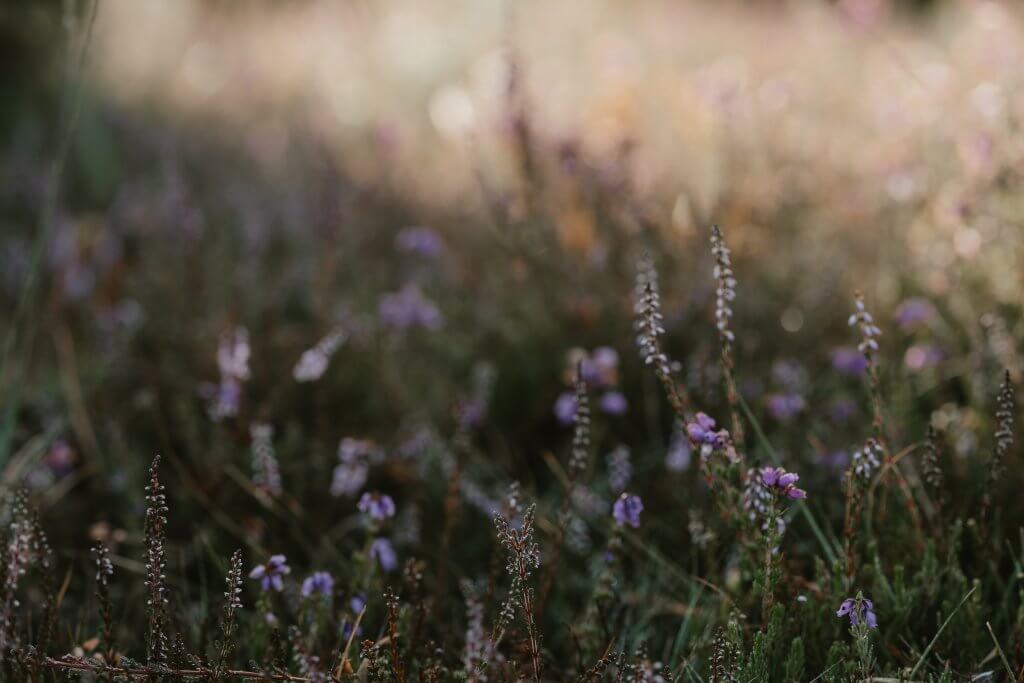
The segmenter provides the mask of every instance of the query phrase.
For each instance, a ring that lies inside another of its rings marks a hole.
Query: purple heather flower
[[[776,468],[766,467],[761,469],[761,479],[766,488],[792,500],[803,499],[807,497],[807,492],[795,486],[799,478],[799,474],[788,472],[783,468],[779,467]]]
[[[872,600],[865,598],[846,598],[836,612],[836,616],[841,617],[847,616],[850,620],[851,626],[857,626],[863,617],[863,619],[869,629],[877,629],[877,620]]]
[[[854,417],[857,412],[857,403],[848,398],[839,398],[832,401],[829,407],[830,415],[833,422],[840,423],[845,423]]]
[[[366,605],[366,599],[364,595],[360,594],[356,594],[351,597],[349,603],[349,607],[353,615],[358,615]]]
[[[851,376],[859,376],[867,369],[868,361],[858,349],[851,347],[839,347],[832,350],[831,355],[831,360],[833,368],[840,373]]]
[[[707,458],[714,450],[729,446],[727,455],[731,461],[737,457],[729,441],[729,433],[724,429],[715,431],[716,423],[714,419],[702,412],[698,412],[694,420],[686,425],[686,432],[692,442],[700,446],[701,457]]]
[[[922,324],[926,324],[935,318],[936,314],[936,310],[933,304],[928,300],[921,298],[911,298],[902,302],[897,309],[895,315],[895,319],[898,325],[904,330],[909,330]]]
[[[395,242],[397,248],[401,251],[411,253],[430,258],[436,258],[442,255],[445,249],[444,241],[437,232],[427,227],[413,226],[401,230],[396,237]]]
[[[370,517],[372,519],[380,521],[394,517],[396,509],[393,499],[389,496],[385,494],[372,493],[366,492],[361,497],[357,505],[359,510]]]
[[[773,394],[766,397],[767,409],[774,419],[785,422],[790,420],[803,410],[806,405],[804,398],[798,394]]]
[[[619,361],[618,353],[610,347],[599,347],[588,356],[583,357],[580,362],[580,368],[583,379],[590,385],[597,387],[604,387],[616,384]]]
[[[689,442],[681,430],[676,429],[673,433],[665,459],[665,467],[671,471],[680,472],[687,470],[690,466],[692,453]]]
[[[639,496],[627,493],[623,493],[616,501],[613,506],[613,517],[619,526],[629,525],[634,528],[639,528],[640,524],[640,515],[644,508],[643,504]]]
[[[628,410],[628,404],[624,395],[618,391],[608,391],[600,398],[600,407],[602,411],[611,415],[622,415]]]
[[[574,393],[569,391],[561,393],[554,404],[554,413],[558,422],[563,425],[568,425],[573,423],[576,414],[577,406],[577,402]]]
[[[369,554],[370,558],[376,561],[384,572],[390,572],[395,570],[398,566],[397,555],[391,542],[387,538],[379,537],[373,541],[369,550]]]
[[[384,325],[400,329],[409,329],[415,327],[422,327],[429,330],[438,330],[443,324],[443,316],[435,303],[425,297],[419,288],[413,284],[408,284],[397,292],[386,294],[380,300],[378,308],[379,317]]]
[[[696,414],[695,420],[687,424],[686,428],[689,436],[694,442],[712,445],[718,443],[718,432],[715,431],[716,423],[714,419],[701,411]]]
[[[334,497],[345,496],[352,496],[362,489],[368,478],[369,466],[362,460],[351,462],[342,462],[334,468],[330,492]]]
[[[318,571],[305,579],[302,584],[301,589],[301,594],[303,598],[308,598],[316,594],[326,597],[330,597],[333,592],[334,580],[330,573],[322,571]]]
[[[289,574],[291,570],[284,555],[280,554],[276,554],[271,556],[265,565],[258,565],[250,572],[249,577],[256,580],[260,581],[261,589],[266,592],[272,589],[276,591],[283,591],[283,577]]]

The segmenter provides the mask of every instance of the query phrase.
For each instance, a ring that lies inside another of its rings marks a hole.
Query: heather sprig
[[[218,656],[216,668],[219,676],[229,664],[232,655],[236,647],[235,639],[237,626],[237,612],[243,608],[241,598],[243,575],[243,562],[241,550],[236,550],[230,558],[229,568],[225,581],[224,603],[221,622],[221,638],[218,644]]]
[[[732,329],[733,306],[736,296],[736,279],[732,268],[731,253],[725,242],[719,226],[715,225],[710,229],[711,252],[715,263],[713,273],[716,283],[715,318],[720,341],[723,376],[726,387],[726,397],[730,408],[732,436],[741,458],[744,452],[744,430],[739,414],[739,393],[735,378],[735,362],[732,351],[735,335]]]
[[[867,363],[869,391],[872,405],[873,425],[876,438],[882,440],[884,427],[881,394],[877,363],[877,355],[879,351],[878,339],[882,333],[881,329],[877,326],[871,313],[867,310],[863,293],[859,291],[854,294],[855,311],[848,319],[849,326],[858,328],[861,336],[857,348],[864,357]]]
[[[518,487],[514,487],[510,493],[508,506],[509,512],[505,514],[495,513],[493,520],[498,542],[507,551],[506,573],[511,580],[508,596],[501,610],[492,641],[497,645],[506,626],[516,611],[521,612],[527,634],[534,680],[540,682],[541,675],[540,633],[535,620],[533,601],[533,590],[529,584],[530,575],[540,567],[540,548],[534,537],[535,504],[524,509],[520,506]]]
[[[874,658],[870,639],[871,631],[878,628],[877,618],[875,612],[874,603],[859,591],[854,598],[848,598],[844,600],[837,611],[836,616],[849,619],[850,625],[850,632],[854,639],[854,647],[857,658],[861,680],[870,680],[874,665]]]
[[[280,496],[283,491],[280,470],[273,443],[274,429],[272,425],[268,423],[258,422],[251,425],[250,430],[252,457],[252,476],[253,482],[257,488],[274,497]]]
[[[1009,371],[1005,371],[997,397],[995,416],[996,428],[994,435],[995,442],[990,460],[986,487],[982,495],[981,509],[979,513],[983,534],[988,535],[991,525],[994,492],[997,488],[1003,475],[1006,457],[1012,449],[1014,442],[1014,421],[1015,399],[1014,389]]]
[[[689,401],[685,390],[678,386],[672,376],[672,365],[662,346],[661,339],[665,333],[658,278],[652,257],[649,252],[645,252],[638,263],[635,288],[635,323],[636,339],[641,358],[645,364],[651,367],[662,386],[674,411],[680,419],[686,420],[689,412]]]
[[[113,609],[110,596],[110,584],[114,571],[109,555],[109,549],[103,542],[97,542],[93,547],[92,552],[95,559],[96,569],[95,579],[98,608],[103,627],[102,638],[104,661],[109,664],[113,663],[115,648],[113,625]]]
[[[166,555],[166,530],[168,509],[164,488],[159,479],[160,456],[158,454],[151,464],[146,492],[145,535],[145,559],[148,621],[147,642],[147,660],[151,665],[165,663],[168,653],[167,612],[169,600],[166,579],[167,560]]]

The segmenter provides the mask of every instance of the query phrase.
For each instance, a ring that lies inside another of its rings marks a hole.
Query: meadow
[[[381,2],[16,1],[0,11],[0,58],[8,94],[0,109],[0,681],[396,681],[903,682],[1024,681],[1024,505],[1019,393],[1024,374],[1024,14],[1011,2],[786,1]]]

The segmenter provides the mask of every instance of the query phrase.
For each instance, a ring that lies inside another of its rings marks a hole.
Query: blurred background
[[[0,60],[5,96],[0,103],[0,407],[0,462],[6,483],[27,482],[36,492],[57,549],[80,558],[91,537],[126,543],[120,562],[137,551],[143,475],[154,453],[164,454],[181,573],[192,572],[233,541],[263,553],[286,547],[294,564],[343,555],[356,495],[337,482],[341,440],[355,438],[372,457],[371,485],[395,494],[406,535],[395,538],[400,553],[437,554],[441,503],[453,463],[444,445],[461,424],[473,430],[462,495],[476,512],[464,522],[466,538],[488,537],[487,508],[514,478],[539,496],[557,489],[550,459],[564,459],[571,438],[565,393],[581,353],[604,359],[596,418],[598,465],[621,443],[632,449],[633,476],[649,493],[652,528],[681,557],[674,495],[696,472],[672,441],[671,415],[634,351],[632,287],[636,261],[649,248],[661,271],[669,347],[691,392],[713,415],[723,404],[708,239],[711,222],[721,225],[737,263],[736,354],[742,392],[773,443],[814,487],[834,486],[868,423],[854,333],[845,326],[858,288],[883,326],[883,379],[899,437],[918,440],[929,422],[948,426],[957,470],[969,477],[1001,367],[1020,381],[1024,268],[1023,16],[1014,3],[861,0],[768,2],[564,1],[271,2],[103,0],[90,2],[6,2],[0,12]],[[253,454],[263,424],[271,425],[283,489],[268,497]],[[468,542],[442,560],[467,566],[481,563]],[[837,521],[843,501],[817,495],[814,509]]]

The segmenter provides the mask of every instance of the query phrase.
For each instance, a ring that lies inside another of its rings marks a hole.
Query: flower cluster
[[[863,294],[858,291],[855,296],[856,312],[850,315],[848,322],[849,326],[859,326],[862,338],[857,348],[864,356],[869,358],[871,354],[878,351],[879,347],[877,339],[881,336],[881,329],[875,324],[872,316],[866,309]]]
[[[617,416],[624,414],[628,408],[628,402],[622,392],[617,389],[619,358],[618,353],[610,347],[599,347],[590,353],[578,348],[570,350],[567,356],[567,367],[565,375],[568,384],[576,385],[577,374],[586,386],[603,392],[597,404],[604,413]],[[564,425],[573,423],[579,404],[579,392],[577,386],[575,391],[563,391],[555,401],[554,412],[557,420]]]
[[[796,483],[800,478],[798,474],[786,471],[783,467],[778,467],[774,468],[766,467],[761,470],[761,480],[767,489],[772,492],[792,500],[806,499],[807,495],[806,491],[797,487]]]
[[[623,492],[614,504],[612,513],[616,523],[620,526],[630,526],[634,528],[639,528],[640,524],[640,516],[644,508],[642,501],[639,496]]]
[[[219,384],[215,386],[207,385],[202,386],[202,392],[209,401],[208,412],[212,419],[217,420],[236,416],[239,410],[241,397],[241,386],[250,376],[249,362],[251,354],[248,331],[242,326],[221,337],[216,357],[220,376]]]
[[[713,226],[711,230],[711,250],[715,262],[713,274],[717,281],[715,311],[716,325],[724,344],[731,344],[735,338],[730,328],[731,319],[733,315],[732,304],[736,297],[736,282],[731,262],[731,252],[725,244],[721,231],[718,226]]]
[[[608,454],[607,459],[609,487],[613,493],[621,493],[629,484],[633,475],[633,467],[631,461],[631,452],[629,448],[623,445],[619,445]]]
[[[850,621],[851,626],[855,627],[862,623],[866,624],[869,629],[877,629],[877,619],[874,609],[873,603],[870,599],[859,597],[855,598],[848,598],[844,600],[836,613],[836,617],[848,617]]]
[[[392,518],[396,512],[396,507],[392,498],[385,494],[365,492],[361,497],[357,505],[360,512],[365,513],[371,520],[381,521]]]
[[[699,446],[702,458],[706,458],[716,451],[725,451],[731,462],[736,459],[735,452],[731,445],[729,433],[724,429],[716,430],[717,423],[714,419],[702,412],[698,412],[693,420],[686,424],[686,432],[691,442]]]
[[[416,284],[407,284],[399,291],[384,295],[381,299],[378,308],[378,312],[381,322],[386,326],[399,329],[410,329],[418,327],[433,331],[441,328],[444,322],[444,318],[436,304],[425,296]]]
[[[881,465],[881,461],[884,455],[884,451],[878,440],[872,437],[867,439],[863,447],[854,452],[852,459],[852,463],[853,471],[856,477],[862,480],[868,480],[878,469]]]
[[[373,560],[378,563],[381,568],[384,572],[390,572],[395,570],[398,566],[398,560],[396,551],[390,541],[386,538],[382,537],[377,537],[371,544],[369,551],[369,557]]]
[[[379,449],[370,441],[346,437],[341,440],[338,450],[339,465],[334,468],[330,493],[334,496],[353,496],[363,488],[369,476],[369,461],[379,454]]]
[[[261,590],[266,592],[272,589],[279,592],[283,590],[283,577],[290,574],[291,570],[287,563],[286,557],[282,554],[275,554],[270,557],[266,564],[258,565],[250,572],[249,577],[260,582]]]
[[[334,580],[330,573],[323,571],[318,571],[306,578],[301,585],[300,593],[303,598],[309,598],[316,595],[326,598],[330,598],[333,594]]]

